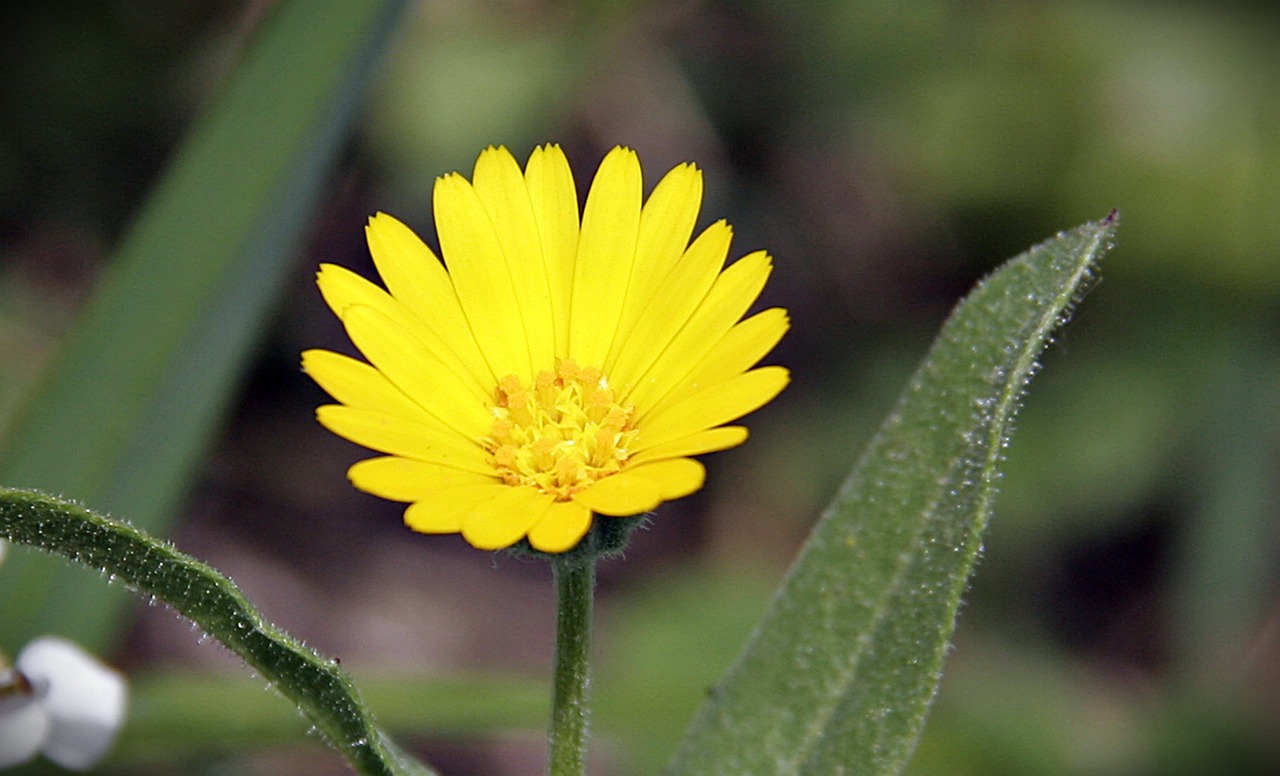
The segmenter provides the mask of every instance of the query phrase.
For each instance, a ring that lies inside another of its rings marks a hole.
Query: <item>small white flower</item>
[[[39,753],[64,768],[83,771],[92,767],[106,755],[124,721],[127,702],[127,689],[124,677],[71,642],[61,638],[45,636],[33,640],[19,654],[14,667],[0,670],[0,769],[27,762]]]
[[[0,671],[0,768],[8,768],[34,758],[48,734],[50,722],[47,714],[35,698],[33,688],[19,672],[11,668]]]

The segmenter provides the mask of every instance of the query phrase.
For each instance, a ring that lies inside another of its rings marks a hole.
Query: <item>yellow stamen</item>
[[[494,391],[493,422],[490,435],[482,440],[495,468],[508,485],[531,485],[563,502],[571,499],[573,495],[597,480],[618,472],[625,464],[638,433],[632,426],[634,407],[618,403],[599,368],[580,368],[572,359],[557,360],[555,372],[542,370],[527,389],[514,374],[502,378]]]

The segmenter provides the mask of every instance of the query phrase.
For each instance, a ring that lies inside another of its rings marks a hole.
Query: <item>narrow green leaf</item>
[[[1181,680],[1197,679],[1208,685],[1216,684],[1257,648],[1258,624],[1268,621],[1275,602],[1275,572],[1280,551],[1275,542],[1275,472],[1276,386],[1280,384],[1269,336],[1233,323],[1223,327],[1204,361],[1205,374],[1210,375],[1208,396],[1202,411],[1210,415],[1198,436],[1202,458],[1183,486],[1190,513],[1178,532],[1170,605],[1173,643]]]
[[[150,532],[161,533],[209,439],[284,281],[324,177],[355,116],[374,63],[388,40],[405,0],[289,0],[274,8],[217,100],[192,131],[127,234],[53,370],[6,433],[0,453],[0,484],[68,495],[133,518]],[[60,633],[92,647],[103,643],[121,617],[119,591],[95,584],[80,571],[29,553],[14,554],[0,571],[6,602],[0,625],[0,644],[17,644],[44,632]]]
[[[346,672],[333,661],[316,653],[268,622],[229,579],[210,567],[130,525],[100,516],[77,504],[36,492],[0,488],[0,538],[56,553],[123,584],[138,593],[157,596],[236,653],[303,711],[327,741],[343,755],[359,773],[392,776],[426,776],[433,772],[403,754],[377,726]]]
[[[1054,328],[1064,321],[1114,234],[1115,215],[1062,234],[1015,259],[980,284],[954,312],[897,405],[814,530],[743,653],[702,708],[669,770],[673,774],[891,774],[900,772],[913,751],[938,680],[962,593],[975,561],[990,513],[1001,459],[1019,399]]]

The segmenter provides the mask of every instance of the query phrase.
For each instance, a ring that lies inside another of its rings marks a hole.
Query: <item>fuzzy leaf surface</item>
[[[319,654],[269,623],[227,576],[128,524],[98,515],[80,505],[37,492],[0,488],[0,538],[54,553],[92,569],[138,593],[159,598],[228,647],[300,708],[327,742],[344,755],[358,773],[381,776],[431,776],[432,771],[402,753],[378,727],[348,675],[336,662]]]
[[[1013,418],[1039,356],[1081,296],[1113,236],[1117,223],[1114,215],[1058,235],[1010,261],[979,284],[953,312],[897,404],[814,529],[743,652],[701,708],[668,773],[683,776],[722,774],[898,774],[913,752],[938,683],[961,598],[981,547]]]

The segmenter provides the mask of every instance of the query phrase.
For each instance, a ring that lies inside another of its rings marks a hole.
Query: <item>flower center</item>
[[[563,502],[592,483],[617,472],[624,466],[638,433],[631,425],[635,407],[618,403],[599,368],[581,368],[571,359],[557,360],[555,371],[540,371],[528,388],[514,374],[502,378],[494,392],[493,421],[490,435],[481,440],[501,478],[509,485],[531,485]]]

